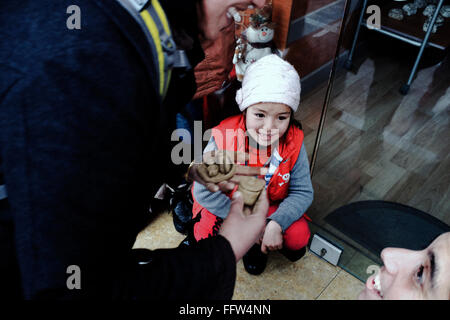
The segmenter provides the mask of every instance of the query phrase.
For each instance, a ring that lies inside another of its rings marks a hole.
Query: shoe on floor
[[[190,233],[188,233],[188,236],[177,246],[180,247],[190,247],[197,243],[197,242],[194,236]]]
[[[261,246],[256,244],[244,255],[243,260],[243,262],[245,270],[250,274],[254,275],[258,275],[262,273],[264,271],[267,264],[267,254],[264,254],[261,250]]]
[[[304,247],[298,250],[289,250],[284,248],[279,251],[288,259],[292,262],[295,262],[302,258],[305,255],[306,251],[306,247]]]

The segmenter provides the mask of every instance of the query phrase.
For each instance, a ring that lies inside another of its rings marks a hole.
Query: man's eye
[[[418,270],[416,274],[416,280],[420,283],[422,283],[423,277],[424,266],[421,266]]]

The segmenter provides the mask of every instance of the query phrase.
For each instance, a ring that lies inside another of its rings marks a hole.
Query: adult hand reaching
[[[248,207],[244,207],[244,203],[242,195],[239,191],[233,194],[231,206],[229,214],[222,224],[219,234],[225,237],[230,243],[236,258],[238,262],[257,240],[258,240],[262,233],[266,224],[266,217],[268,212],[269,206],[266,190],[264,189],[252,209]]]

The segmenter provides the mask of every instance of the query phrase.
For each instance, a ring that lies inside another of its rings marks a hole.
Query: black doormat
[[[360,201],[338,208],[326,217],[325,221],[373,253],[379,256],[382,250],[387,247],[393,247],[404,248],[414,250],[421,250],[425,248],[437,237],[441,234],[450,231],[450,227],[436,218],[424,212],[411,207],[396,203],[383,201]]]

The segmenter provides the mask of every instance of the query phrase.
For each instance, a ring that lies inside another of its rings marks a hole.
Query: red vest
[[[271,205],[280,202],[288,196],[288,192],[290,173],[296,162],[301,148],[304,136],[303,131],[295,125],[290,125],[287,131],[279,141],[278,152],[283,159],[276,170],[267,187],[268,194]],[[248,141],[245,134],[245,119],[243,114],[230,117],[224,120],[217,126],[212,129],[212,135],[219,150],[239,151],[249,153],[250,157],[249,163],[259,163],[253,157],[257,155],[248,151]],[[194,200],[194,213],[197,213],[200,205]]]

